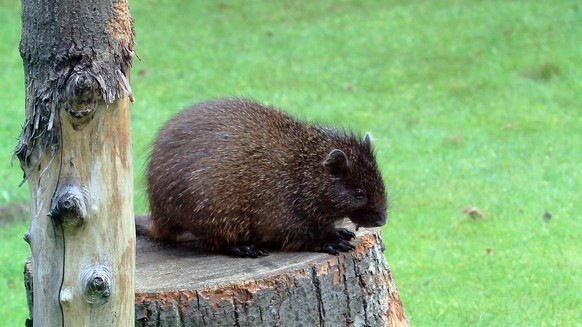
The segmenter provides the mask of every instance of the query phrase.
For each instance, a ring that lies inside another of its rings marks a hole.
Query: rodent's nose
[[[353,215],[350,216],[350,219],[356,224],[361,227],[379,227],[385,224],[387,220],[387,216],[385,212],[369,211],[364,212],[357,212]]]
[[[383,226],[387,221],[387,217],[386,213],[380,213],[377,221],[374,222],[374,226],[377,227]]]

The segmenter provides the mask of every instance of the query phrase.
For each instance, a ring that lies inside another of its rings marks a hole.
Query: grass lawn
[[[582,103],[582,5],[578,0],[531,1],[404,1],[165,1],[142,0],[130,2],[136,25],[137,54],[132,73],[132,85],[136,101],[131,110],[135,165],[136,211],[146,211],[143,176],[144,165],[155,130],[174,112],[194,102],[218,96],[248,96],[280,107],[297,117],[373,132],[379,161],[392,199],[389,222],[383,229],[387,257],[410,320],[415,326],[570,326],[582,324]],[[28,200],[28,187],[16,188],[22,176],[17,164],[10,168],[10,157],[24,119],[24,94],[22,64],[18,52],[20,33],[19,1],[0,0],[0,106],[4,112],[0,124],[0,205]],[[21,239],[27,224],[18,220],[0,224],[0,246],[3,250],[0,271],[0,316],[11,326],[22,326],[27,313],[22,282],[22,265],[29,249]]]

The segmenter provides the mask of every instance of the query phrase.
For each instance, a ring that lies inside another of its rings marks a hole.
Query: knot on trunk
[[[101,97],[100,85],[96,79],[89,73],[75,68],[75,71],[69,76],[65,85],[65,109],[74,119],[82,119],[86,117],[91,117],[95,110]]]
[[[112,280],[111,271],[106,267],[97,263],[96,265],[86,268],[81,273],[81,280],[83,287],[83,292],[85,300],[90,304],[95,305],[101,305],[107,302],[112,292]]]
[[[87,201],[80,186],[68,184],[63,187],[58,191],[53,199],[51,209],[47,215],[52,219],[58,221],[63,224],[64,227],[80,227],[85,222],[87,215]]]

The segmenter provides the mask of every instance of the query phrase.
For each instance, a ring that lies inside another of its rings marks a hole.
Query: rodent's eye
[[[365,196],[365,192],[364,190],[360,188],[356,188],[354,191],[354,195],[358,198],[363,198]]]

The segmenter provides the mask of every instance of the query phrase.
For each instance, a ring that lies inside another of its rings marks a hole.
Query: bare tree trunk
[[[129,107],[131,96],[129,73],[133,51],[133,22],[129,14],[127,0],[84,0],[22,0],[22,36],[20,50],[24,65],[26,88],[26,119],[15,153],[29,183],[31,212],[29,230],[24,237],[31,246],[33,287],[34,292],[32,320],[35,326],[129,326],[134,324],[135,233],[133,219],[132,149],[130,135]]]

